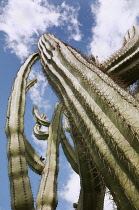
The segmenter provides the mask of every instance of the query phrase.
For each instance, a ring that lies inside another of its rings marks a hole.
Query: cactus
[[[23,123],[25,104],[25,99],[26,87],[27,89],[32,85],[32,81],[28,86],[26,80],[30,71],[30,68],[33,64],[39,57],[38,53],[33,53],[35,54],[30,55],[28,59],[26,61],[21,67],[18,73],[12,88],[12,92],[9,101],[7,116],[6,131],[7,136],[8,140],[8,146],[7,151],[9,162],[9,167],[8,165],[10,182],[11,198],[11,203],[12,209],[20,210],[27,209],[29,210],[34,209],[33,198],[31,190],[30,182],[28,176],[28,172],[27,168],[26,159],[25,145],[28,145],[27,140],[25,144],[24,127],[24,123]],[[33,83],[34,85],[34,80]]]
[[[139,141],[138,143],[139,136],[138,132],[139,122],[139,106],[137,101],[125,91],[115,84],[115,82],[100,70],[89,62],[73,48],[63,43],[51,34],[43,34],[40,39],[38,45],[43,70],[50,83],[55,90],[64,105],[64,107],[71,117],[76,128],[82,137],[80,142],[88,151],[92,159],[98,170],[104,178],[106,185],[110,190],[118,207],[118,208],[129,209],[139,209],[139,203],[138,198],[139,196],[139,185],[138,181],[139,175],[139,171],[138,167],[139,161]]]
[[[57,199],[57,183],[58,167],[59,147],[61,130],[62,126],[62,104],[57,104],[55,108],[55,111],[51,122],[49,128],[49,133],[47,151],[46,160],[46,164],[44,169],[43,172],[39,190],[36,202],[37,210],[42,210],[47,209],[52,210],[56,208],[58,202]]]
[[[93,209],[99,210],[103,210],[104,199],[105,191],[105,184],[104,184],[102,176],[100,175],[93,162],[90,156],[90,154],[84,143],[83,144],[84,141],[74,125],[71,120],[71,135],[75,145],[75,149],[77,153],[78,164],[79,166],[79,171],[81,186],[80,195],[78,203],[77,210],[84,209],[92,210]]]
[[[69,142],[65,134],[64,133],[63,128],[61,131],[61,143],[64,153],[72,168],[77,174],[79,174],[79,170],[78,166],[76,153],[74,149]]]
[[[66,137],[65,138],[61,138],[61,143],[65,154],[74,171],[79,174],[81,183],[81,187],[79,200],[77,205],[77,209],[86,209],[90,210],[95,209],[103,210],[104,199],[105,191],[105,185],[102,178],[94,165],[90,157],[90,155],[83,144],[80,144],[82,136],[80,135],[74,125],[71,119],[67,117],[65,125],[66,129],[70,133],[73,140],[74,141],[75,149],[72,148],[68,141]],[[68,125],[71,124],[71,126]]]
[[[42,163],[41,159],[36,152],[29,142],[28,142],[26,138],[24,138],[24,142],[26,150],[25,156],[26,154],[26,160],[30,168],[36,173],[40,175],[41,175],[43,170],[45,166],[43,162]]]
[[[124,38],[124,42],[122,48],[116,53],[109,58],[109,59],[102,63],[102,65],[105,71],[109,75],[118,77],[119,79],[124,81],[125,86],[128,86],[135,82],[138,78],[139,79],[138,69],[139,63],[138,59],[139,53],[139,26],[135,27],[133,26],[126,34]]]
[[[103,208],[105,191],[106,187],[110,190],[118,209],[129,210],[139,209],[139,128],[139,106],[137,98],[138,94],[134,97],[130,95],[127,91],[121,88],[116,82],[117,77],[124,82],[125,87],[129,87],[129,85],[138,80],[138,46],[139,42],[138,35],[138,27],[130,29],[124,38],[124,43],[122,48],[108,60],[101,64],[92,56],[89,61],[74,48],[64,43],[53,35],[48,33],[41,36],[38,43],[38,47],[39,53],[35,53],[30,56],[21,67],[15,80],[9,100],[7,115],[6,132],[8,139],[8,147],[7,151],[9,162],[9,173],[11,193],[11,203],[12,209],[34,209],[33,197],[28,174],[27,164],[36,173],[43,176],[42,177],[36,203],[36,209],[41,210],[46,209],[55,210],[58,202],[57,197],[57,185],[59,146],[60,142],[66,157],[74,171],[79,174],[81,186],[80,195],[77,203],[73,203],[73,207],[78,210],[102,210]],[[46,115],[40,115],[36,106],[33,109],[33,113],[36,123],[34,130],[34,135],[40,140],[47,140],[48,144],[45,164],[41,161],[45,160],[38,156],[31,144],[28,142],[24,133],[24,121],[25,95],[29,88],[36,83],[36,79],[27,82],[26,80],[33,64],[39,57],[43,68],[43,71],[53,89],[59,97],[60,103],[56,105],[54,113],[51,122],[45,119]],[[62,124],[62,114],[64,113],[68,121],[65,128],[70,134],[73,140],[74,146],[72,147],[65,134]],[[48,132],[42,132],[40,129],[42,125],[48,127]]]

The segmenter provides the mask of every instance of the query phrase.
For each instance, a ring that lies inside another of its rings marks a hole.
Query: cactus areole
[[[36,203],[36,210],[52,210],[56,209],[58,201],[57,196],[57,183],[58,169],[59,145],[61,144],[66,157],[74,171],[79,174],[81,187],[79,199],[73,206],[76,210],[103,210],[106,186],[112,195],[118,209],[129,210],[139,210],[139,125],[139,104],[137,99],[129,94],[126,88],[139,79],[138,53],[139,39],[139,31],[138,27],[134,27],[125,35],[123,47],[114,55],[102,64],[93,60],[88,60],[75,49],[61,41],[53,35],[46,33],[41,36],[38,43],[38,52],[31,55],[20,68],[14,83],[9,101],[7,116],[6,132],[8,140],[8,147],[9,173],[11,193],[11,203],[12,209],[18,210],[26,209],[30,210],[35,208],[29,179],[27,165],[36,173],[42,176]],[[39,115],[38,109],[35,105],[33,112],[36,123],[34,130],[34,135],[40,140],[46,140],[48,144],[46,155],[46,164],[42,162],[43,158],[38,156],[32,145],[27,140],[24,133],[24,121],[25,95],[28,89],[37,82],[36,79],[26,82],[31,67],[37,59],[40,59],[43,71],[52,87],[59,97],[60,103],[56,105],[53,116],[51,121],[47,121],[44,115]],[[69,132],[74,142],[74,147],[72,147],[65,134],[65,129]],[[62,122],[62,115],[64,114],[68,123],[68,127],[64,129]],[[120,86],[115,78],[122,79],[125,89]],[[48,132],[42,132],[40,129],[42,125],[48,127]],[[22,193],[22,197],[18,195]]]

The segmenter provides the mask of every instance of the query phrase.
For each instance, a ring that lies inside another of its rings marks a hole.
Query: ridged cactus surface
[[[80,181],[81,187],[78,201],[72,206],[78,210],[103,210],[105,191],[107,187],[110,191],[119,210],[139,210],[139,102],[127,92],[117,85],[111,78],[112,76],[124,81],[125,88],[139,79],[138,69],[139,65],[138,57],[139,37],[139,27],[132,27],[125,36],[122,48],[108,60],[101,64],[92,56],[92,61],[88,60],[75,49],[61,41],[53,35],[47,33],[41,36],[38,43],[38,52],[29,56],[18,72],[13,85],[9,102],[7,114],[6,133],[8,140],[7,155],[8,153],[8,165],[11,195],[11,208],[14,210],[31,210],[35,208],[28,173],[27,165],[36,173],[42,176],[36,203],[36,210],[55,210],[58,204],[57,193],[57,184],[59,161],[59,146],[61,142],[64,153],[72,168],[80,177]],[[34,134],[38,140],[47,140],[46,164],[43,162],[44,158],[38,156],[32,145],[28,142],[24,133],[24,117],[26,98],[26,92],[37,82],[36,78],[28,82],[27,81],[31,66],[40,58],[44,73],[53,89],[59,97],[60,103],[56,105],[51,121],[46,120],[46,114],[40,115],[36,105],[33,109],[33,113],[36,123],[34,130]],[[65,130],[69,132],[73,140],[74,147],[71,145],[65,133]],[[62,122],[63,113],[66,117],[67,123],[64,130]],[[48,126],[48,132],[41,131],[41,126]]]
[[[49,134],[47,148],[46,160],[46,164],[42,174],[42,178],[40,184],[40,186],[37,198],[36,203],[37,210],[55,210],[58,202],[57,197],[57,181],[58,171],[59,153],[59,149],[60,137],[62,126],[62,104],[57,104],[53,115],[52,120],[49,127]]]
[[[43,34],[40,39],[38,45],[43,70],[50,83],[57,93],[62,101],[66,110],[73,120],[73,122],[83,139],[81,143],[87,148],[97,168],[103,176],[106,184],[110,190],[118,207],[125,209],[139,209],[139,203],[138,199],[139,195],[139,171],[138,167],[139,161],[139,136],[138,132],[139,124],[139,106],[137,101],[125,91],[115,84],[116,83],[96,67],[90,63],[74,49],[66,44],[63,43],[51,34]]]
[[[78,164],[81,187],[80,194],[78,202],[77,210],[84,209],[93,210],[91,209],[99,210],[103,210],[104,201],[105,191],[105,185],[102,177],[95,166],[95,165],[85,144],[82,136],[78,131],[72,122],[72,119],[71,122],[71,135],[74,142],[76,154],[77,154],[77,160]]]
[[[28,149],[29,144],[26,142],[24,134],[24,121],[25,101],[26,87],[28,88],[31,84],[28,87],[26,80],[30,71],[30,68],[39,57],[38,53],[33,53],[35,54],[30,55],[28,59],[26,61],[21,67],[14,82],[12,89],[11,95],[9,99],[9,103],[8,108],[7,115],[6,132],[8,140],[8,146],[7,150],[8,158],[8,166],[10,182],[11,198],[11,203],[12,209],[25,210],[29,210],[34,209],[34,206],[32,193],[30,183],[28,176],[28,173],[26,157],[26,145]],[[29,156],[29,152],[27,152],[27,156]]]

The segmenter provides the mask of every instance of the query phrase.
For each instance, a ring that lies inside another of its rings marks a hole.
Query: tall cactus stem
[[[24,137],[24,125],[23,121],[24,117],[25,102],[26,84],[26,80],[30,71],[31,66],[32,66],[39,57],[39,53],[35,53],[31,55],[30,55],[23,65],[20,68],[15,79],[12,89],[11,95],[9,101],[7,115],[6,130],[6,134],[8,138],[8,146],[7,150],[8,160],[8,166],[10,183],[11,195],[11,203],[12,209],[21,210],[25,210],[23,209],[29,210],[34,209],[33,200],[30,183],[28,176],[28,172],[26,162],[25,150]]]
[[[75,125],[84,140],[84,143],[88,150],[95,164],[104,177],[105,181],[113,196],[117,205],[126,209],[139,209],[139,204],[138,200],[139,194],[139,170],[138,166],[139,162],[139,136],[138,132],[139,122],[139,106],[136,100],[125,91],[116,85],[110,78],[97,68],[85,60],[79,53],[50,34],[45,34],[40,38],[38,46],[42,64],[44,71],[52,86],[58,94],[72,118]]]
[[[57,199],[57,183],[58,167],[59,147],[61,130],[62,126],[62,104],[57,104],[53,115],[51,123],[49,127],[49,132],[48,143],[47,152],[46,165],[43,172],[39,190],[36,202],[37,210],[54,210],[56,207],[58,202]]]
[[[78,161],[79,171],[81,186],[81,190],[79,200],[78,202],[80,207],[76,208],[79,210],[87,209],[90,210],[103,210],[104,199],[105,193],[105,185],[101,176],[96,168],[96,167],[91,158],[87,148],[84,143],[84,140],[81,134],[77,131],[76,127],[72,124],[73,120],[71,120],[71,134],[74,141],[75,147],[76,153],[77,151]]]

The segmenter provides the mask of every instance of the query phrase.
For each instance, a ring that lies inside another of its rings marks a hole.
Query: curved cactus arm
[[[28,80],[26,87],[26,92],[33,86],[37,83],[37,79],[33,79],[29,81]]]
[[[44,132],[40,130],[41,126],[39,123],[36,123],[33,130],[35,137],[39,140],[47,140],[49,135],[49,132]]]
[[[78,164],[77,161],[77,157],[74,149],[69,142],[62,128],[61,135],[61,144],[65,155],[73,170],[78,174],[79,174]]]
[[[9,101],[7,115],[6,129],[6,133],[8,140],[8,146],[7,150],[8,160],[8,166],[10,183],[11,195],[11,203],[12,209],[21,210],[25,209],[27,210],[34,209],[33,200],[30,183],[28,176],[28,172],[26,162],[25,152],[24,137],[24,125],[23,121],[24,117],[25,102],[26,84],[26,80],[30,71],[31,66],[35,63],[35,61],[39,59],[39,54],[37,53],[33,53],[35,54],[30,55],[23,65],[20,68],[15,79],[12,89],[11,95]]]
[[[46,119],[46,115],[45,114],[39,115],[37,106],[36,105],[33,109],[34,117],[37,121],[40,121],[36,123],[33,130],[35,137],[39,140],[47,140],[49,135],[49,134],[48,132],[44,132],[40,130],[43,123],[47,123],[47,125],[48,126],[44,125],[47,127],[49,126],[48,124],[51,122],[44,120]]]
[[[41,209],[42,210],[46,209],[53,210],[56,208],[58,202],[57,199],[57,185],[58,167],[59,147],[61,130],[62,126],[62,104],[57,104],[53,115],[51,123],[49,127],[49,132],[48,143],[47,152],[46,165],[43,172],[39,190],[36,202],[37,209],[39,210]]]
[[[24,140],[26,151],[25,150],[26,154],[26,159],[29,166],[33,171],[40,175],[41,175],[43,170],[45,166],[45,165],[41,160],[41,159],[36,152],[32,146],[28,141],[24,135]]]
[[[119,87],[106,75],[83,58],[79,53],[50,34],[46,34],[41,37],[39,41],[39,50],[43,69],[49,81],[61,99],[73,120],[74,123],[77,129],[84,139],[83,143],[87,148],[93,161],[103,176],[107,185],[111,192],[118,206],[122,208],[123,206],[127,209],[139,209],[139,204],[138,200],[139,196],[139,170],[138,166],[139,162],[139,136],[138,132],[139,122],[139,106],[136,100],[125,91]]]
[[[45,120],[47,119],[42,118],[40,114],[39,115],[38,107],[36,106],[34,106],[32,112],[33,115],[35,120],[41,125],[48,127],[49,127],[50,123],[50,121]]]

